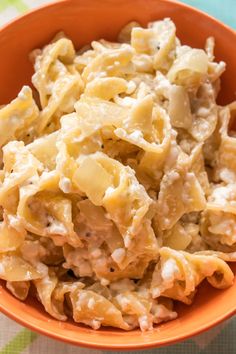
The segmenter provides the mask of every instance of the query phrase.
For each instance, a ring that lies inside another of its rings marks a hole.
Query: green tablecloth
[[[95,350],[83,349],[58,342],[32,332],[22,327],[0,313],[0,354],[107,354],[110,352]],[[156,353],[161,354],[231,354],[236,353],[236,317],[207,332],[193,339],[169,347],[144,351],[138,353],[152,354]],[[236,0],[189,0],[184,2],[199,8],[212,15],[234,28],[236,28]],[[1,25],[30,9],[49,2],[48,0],[0,0],[0,25]]]

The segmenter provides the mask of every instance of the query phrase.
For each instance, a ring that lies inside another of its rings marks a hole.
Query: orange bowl
[[[131,20],[136,20],[144,25],[153,20],[169,17],[174,21],[177,27],[177,34],[183,43],[196,47],[203,47],[206,37],[214,36],[216,40],[216,60],[224,60],[227,64],[227,71],[223,76],[222,89],[219,99],[220,103],[227,103],[235,98],[236,84],[234,77],[236,70],[236,52],[232,47],[236,40],[236,32],[209,16],[188,6],[168,0],[63,0],[48,5],[31,12],[9,24],[0,30],[0,81],[2,89],[0,93],[0,104],[6,103],[16,95],[23,84],[29,84],[33,69],[28,57],[32,49],[40,47],[49,42],[57,32],[63,30],[73,41],[77,48],[95,39],[104,38],[114,41],[121,27]],[[236,313],[236,278],[234,285],[227,290],[221,291],[212,288],[205,283],[201,286],[193,304],[189,306],[177,304],[178,319],[158,326],[153,331],[142,333],[138,330],[127,332],[108,328],[97,331],[88,328],[71,322],[62,323],[50,317],[36,300],[32,298],[23,303],[16,299],[6,290],[4,282],[0,282],[0,310],[18,322],[34,330],[53,338],[77,345],[103,349],[141,349],[171,344],[197,334],[208,329]],[[232,267],[236,275],[236,265]]]

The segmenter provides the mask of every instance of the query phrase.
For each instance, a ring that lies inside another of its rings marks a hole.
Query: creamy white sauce
[[[0,275],[4,275],[5,273],[5,267],[0,261]]]
[[[175,260],[170,258],[163,264],[161,274],[163,279],[167,281],[167,282],[174,281],[177,272],[178,274],[179,270],[179,269]]]
[[[126,252],[124,248],[118,248],[116,249],[115,249],[111,255],[112,259],[118,264],[122,263],[122,262],[124,259],[126,255]]]
[[[109,285],[110,281],[108,279],[102,278],[101,277],[100,282],[102,286],[106,286]]]
[[[138,318],[138,320],[140,327],[141,331],[145,331],[152,330],[153,328],[152,322],[148,317],[147,315],[143,315]]]
[[[128,94],[132,94],[135,90],[136,89],[136,85],[134,81],[130,80],[127,85],[126,93]]]
[[[65,193],[69,193],[71,192],[72,184],[69,178],[63,176],[63,177],[60,178],[59,184],[59,188]]]

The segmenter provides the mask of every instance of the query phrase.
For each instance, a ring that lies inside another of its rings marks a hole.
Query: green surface
[[[26,329],[21,329],[23,330],[19,331],[17,335],[12,338],[0,351],[0,354],[21,354],[26,347],[27,347],[36,339],[37,335],[37,334]]]
[[[9,5],[15,7],[18,12],[20,13],[24,12],[30,8],[25,4],[23,0],[0,0],[0,11],[2,11],[6,9]],[[33,4],[33,1],[32,2]]]

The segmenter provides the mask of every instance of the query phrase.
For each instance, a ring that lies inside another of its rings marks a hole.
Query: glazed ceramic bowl
[[[114,41],[120,29],[129,21],[136,20],[144,25],[153,20],[169,17],[174,21],[177,27],[177,34],[183,43],[196,47],[203,47],[206,37],[214,36],[216,40],[216,60],[224,60],[227,64],[227,72],[223,75],[222,88],[218,102],[225,103],[235,99],[236,85],[235,75],[236,69],[236,52],[234,48],[236,41],[236,33],[218,21],[205,14],[185,5],[173,1],[163,0],[62,0],[37,9],[12,22],[0,30],[0,106],[16,96],[22,85],[29,83],[33,71],[28,56],[32,49],[40,47],[49,42],[56,33],[62,30],[73,40],[76,48],[88,43],[95,39],[103,38]],[[5,314],[23,325],[41,333],[68,343],[94,348],[115,349],[140,349],[171,344],[197,334],[206,330],[233,315],[236,310],[236,280],[233,286],[223,291],[216,290],[205,284],[201,285],[193,304],[189,306],[177,304],[177,311],[180,315],[176,320],[157,326],[153,331],[142,333],[139,329],[129,332],[108,328],[104,328],[96,331],[84,326],[70,322],[62,323],[50,317],[35,299],[30,298],[25,302],[21,302],[15,298],[6,290],[4,282],[0,282],[0,308]]]

